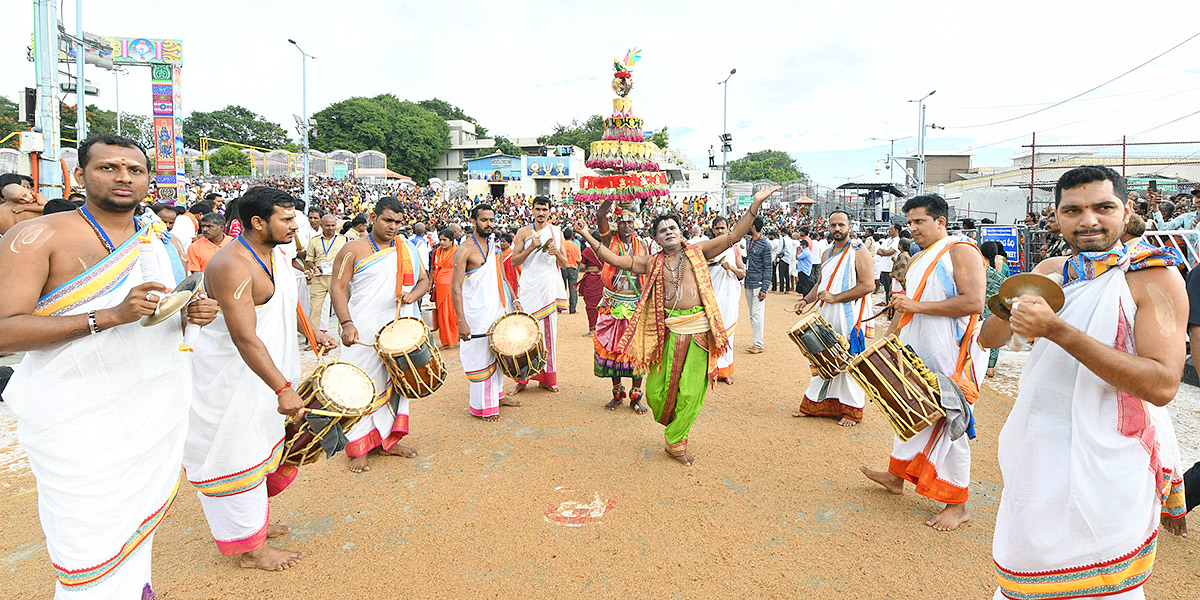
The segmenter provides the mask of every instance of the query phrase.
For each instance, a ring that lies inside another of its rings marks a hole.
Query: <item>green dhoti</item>
[[[672,454],[682,455],[686,448],[686,443],[691,427],[701,411],[709,383],[707,375],[709,358],[709,353],[692,338],[709,330],[703,307],[681,310],[666,309],[669,331],[663,346],[661,361],[649,371],[645,379],[646,401],[653,412],[655,420],[665,426],[665,439]]]

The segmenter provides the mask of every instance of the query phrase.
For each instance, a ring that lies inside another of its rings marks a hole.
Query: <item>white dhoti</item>
[[[478,417],[491,417],[499,414],[499,403],[503,395],[503,377],[486,335],[494,322],[509,311],[513,294],[504,281],[499,247],[494,241],[490,239],[484,264],[468,272],[463,283],[462,294],[463,310],[472,338],[460,344],[460,360],[469,382],[470,394],[469,406],[471,414]]]
[[[1173,479],[1178,479],[1178,450],[1166,411],[1114,388],[1054,343],[1041,339],[1035,343],[1020,382],[1020,392],[998,439],[998,453],[1004,484],[993,541],[993,554],[999,586],[997,597],[1070,598],[1097,595],[1125,598],[1143,598],[1142,585],[1152,572],[1160,516]],[[1109,346],[1135,354],[1133,325],[1137,310],[1122,268],[1112,268],[1093,279],[1076,281],[1065,287],[1066,304],[1059,314],[1064,321]]]
[[[386,248],[357,262],[349,284],[348,310],[362,341],[372,341],[378,332],[397,317],[397,247],[403,247],[412,283],[403,283],[401,292],[411,292],[421,273],[421,263],[417,252],[410,242],[397,236],[395,243],[401,245]],[[342,349],[341,360],[357,366],[373,379],[377,394],[373,404],[373,411],[354,425],[347,434],[346,454],[351,458],[363,456],[378,446],[390,451],[409,431],[409,399],[393,388],[391,378],[375,348],[356,344]],[[401,305],[398,317],[419,317],[418,304]],[[397,403],[394,409],[390,401],[394,398]]]
[[[567,309],[566,290],[562,275],[555,258],[547,252],[535,249],[524,261],[519,279],[518,296],[523,309],[540,323],[547,352],[546,364],[542,371],[530,379],[547,386],[557,386],[557,316],[559,309]],[[562,251],[562,231],[554,224],[549,224],[527,240],[527,244],[542,244],[549,240],[551,245]]]
[[[730,343],[717,360],[717,378],[732,378],[734,353],[733,346],[733,338],[737,323],[741,297],[743,293],[742,283],[734,273],[725,269],[721,264],[727,264],[736,267],[739,250],[737,246],[731,246],[711,263],[717,265],[710,267],[709,271],[722,321]]]
[[[219,314],[214,322],[203,328],[194,346],[193,365],[196,374],[189,427],[183,462],[188,480],[198,489],[198,496],[219,550],[226,555],[242,554],[260,547],[265,541],[269,519],[267,498],[281,492],[297,476],[295,467],[280,464],[283,449],[285,416],[279,413],[277,397],[272,389],[244,362],[231,338],[223,315]],[[281,251],[277,249],[271,253],[278,273],[288,273],[288,280],[278,279],[272,298],[256,309],[256,334],[268,350],[276,367],[295,386],[299,386],[300,362],[297,341],[297,289],[290,282],[291,269]]]
[[[855,422],[861,422],[867,394],[850,373],[842,373],[829,380],[821,378],[816,369],[812,367],[810,384],[805,393],[799,410],[803,413],[812,416],[843,418]],[[820,288],[838,295],[858,285],[855,263],[855,252],[860,245],[852,243],[843,251],[835,254],[822,264]],[[818,309],[837,333],[849,337],[854,329],[860,329],[870,294],[854,301],[831,304],[821,304]]]
[[[970,449],[968,435],[951,440],[944,418],[906,441],[895,436],[889,467],[891,473],[914,484],[918,493],[934,500],[948,504],[962,504],[967,501],[970,475]],[[954,375],[964,335],[968,336],[970,368],[976,381],[980,380],[986,367],[986,352],[977,343],[980,324],[968,331],[970,317],[953,318],[916,314],[899,335],[900,344],[910,346],[932,372],[948,376]],[[939,302],[958,295],[954,277],[954,267],[950,252],[940,253],[945,245],[966,240],[955,236],[948,236],[922,252],[911,264],[908,272],[920,278],[910,277],[909,296],[913,296],[920,280],[927,280],[920,302]],[[940,255],[935,266],[933,260]]]
[[[27,352],[5,390],[5,400],[17,418],[18,437],[36,479],[39,513],[49,555],[58,576],[54,598],[75,600],[140,598],[150,590],[152,538],[172,503],[177,490],[191,388],[191,369],[180,348],[182,342],[181,315],[149,328],[132,322],[50,348]],[[40,299],[33,314],[47,316],[78,315],[119,305],[133,286],[156,280],[170,288],[177,284],[168,248],[146,227],[99,263]]]

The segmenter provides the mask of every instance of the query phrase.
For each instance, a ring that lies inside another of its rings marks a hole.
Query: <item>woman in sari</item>
[[[439,244],[433,251],[433,268],[434,284],[433,291],[436,310],[436,321],[443,350],[447,349],[458,342],[458,328],[457,317],[452,300],[452,279],[456,249],[453,233],[447,228],[439,231]]]
[[[579,263],[579,278],[577,284],[577,288],[584,301],[585,309],[588,317],[589,331],[582,335],[586,337],[594,335],[598,312],[597,307],[603,292],[603,283],[600,275],[603,265],[591,247],[585,244]],[[593,232],[594,237],[598,237],[598,232]]]

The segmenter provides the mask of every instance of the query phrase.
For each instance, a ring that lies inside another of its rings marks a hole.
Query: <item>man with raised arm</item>
[[[495,221],[495,212],[489,204],[477,204],[471,211],[473,231],[456,251],[452,287],[453,301],[459,324],[460,359],[470,384],[469,410],[472,415],[487,421],[499,421],[499,406],[520,406],[520,402],[503,396],[503,375],[491,350],[487,334],[495,321],[512,310],[521,311],[521,302],[515,299],[512,283],[516,276],[502,264],[499,245],[492,237]]]
[[[521,269],[519,278],[518,295],[521,305],[529,310],[541,329],[547,352],[546,364],[542,371],[531,379],[552,392],[558,392],[557,373],[557,319],[558,311],[567,307],[566,291],[560,269],[567,266],[567,258],[563,248],[563,234],[559,227],[549,222],[552,202],[545,196],[536,196],[533,201],[532,210],[534,223],[518,229],[514,240],[511,261],[513,267]],[[528,381],[518,381],[514,394],[522,391],[527,387]]]
[[[809,304],[818,303],[818,309],[835,331],[849,339],[851,355],[862,352],[870,332],[863,322],[869,309],[869,296],[874,288],[872,256],[865,246],[850,235],[850,217],[845,211],[836,210],[827,217],[834,244],[821,258],[821,280],[795,305],[795,312],[800,315]],[[852,427],[861,422],[867,394],[850,373],[843,372],[829,381],[820,377],[813,367],[811,381],[794,416],[799,417],[813,416],[838,418],[838,426]]]
[[[1072,255],[1045,259],[1033,272],[1064,277],[1065,304],[1057,315],[1042,297],[1027,294],[1014,299],[1009,322],[992,315],[984,325],[979,342],[988,348],[1004,345],[1014,335],[1036,339],[1020,382],[1020,393],[998,438],[999,464],[1004,482],[993,539],[993,555],[998,583],[995,598],[1077,598],[1081,597],[1144,598],[1143,584],[1151,574],[1161,518],[1174,533],[1180,533],[1182,511],[1163,507],[1181,507],[1183,490],[1173,429],[1165,408],[1177,392],[1184,365],[1188,301],[1183,280],[1175,267],[1184,260],[1174,247],[1156,248],[1136,240],[1127,246],[1118,241],[1134,208],[1126,198],[1125,179],[1107,166],[1083,166],[1063,173],[1055,186],[1056,216]]]
[[[642,293],[643,277],[622,271],[605,262],[600,275],[603,286],[601,299],[597,306],[597,318],[593,340],[594,352],[594,376],[611,379],[612,384],[612,398],[604,407],[612,411],[625,402],[626,392],[621,379],[628,377],[632,381],[628,396],[631,408],[639,414],[647,413],[648,409],[643,402],[642,374],[636,370],[630,357],[621,353],[618,348]],[[607,200],[600,203],[596,217],[600,243],[619,256],[647,256],[649,251],[646,245],[636,234],[634,213],[629,211],[618,212],[616,232],[612,231],[608,217],[613,203]]]
[[[420,318],[418,299],[429,291],[430,280],[422,265],[418,248],[399,234],[403,216],[403,206],[396,197],[384,197],[376,202],[372,214],[372,224],[368,234],[346,243],[333,261],[333,277],[330,291],[332,304],[341,328],[342,349],[341,360],[359,367],[373,379],[376,393],[372,412],[360,420],[347,434],[346,455],[351,458],[349,469],[356,473],[369,470],[367,454],[378,447],[381,453],[411,458],[417,456],[417,449],[398,444],[409,432],[409,400],[395,387],[381,358],[372,345],[376,334],[398,317]]]
[[[205,269],[205,287],[220,306],[220,316],[201,332],[193,348],[194,392],[183,462],[188,480],[198,489],[198,496],[220,553],[240,556],[241,567],[280,571],[295,565],[304,553],[278,549],[266,543],[267,538],[287,534],[289,527],[269,524],[269,498],[283,491],[296,477],[297,468],[281,464],[285,430],[285,416],[302,417],[307,410],[295,389],[301,373],[299,350],[295,337],[300,309],[293,271],[282,246],[292,244],[296,225],[293,197],[285,191],[255,186],[239,199],[239,217],[244,229],[235,241],[217,252]],[[318,348],[336,348],[336,341],[317,330],[314,341]]]
[[[946,201],[935,193],[912,197],[903,205],[913,239],[923,249],[908,269],[906,294],[894,297],[889,305],[898,312],[887,333],[898,333],[900,344],[911,347],[932,373],[953,379],[962,389],[965,409],[978,397],[978,383],[986,366],[985,351],[976,344],[979,328],[978,318],[984,307],[986,284],[983,259],[974,242],[964,236],[947,234],[946,225],[948,206]],[[906,441],[895,437],[887,471],[875,471],[861,465],[860,471],[893,494],[902,494],[905,481],[915,484],[917,493],[944,504],[945,508],[926,521],[926,525],[940,531],[951,531],[969,519],[966,506],[970,476],[970,438],[974,437],[973,416],[965,432],[951,429],[945,417]],[[952,392],[943,388],[942,396]]]
[[[148,190],[150,177],[145,149],[131,139],[101,133],[80,143],[75,181],[88,192],[81,208],[22,222],[5,234],[0,256],[0,353],[25,351],[3,395],[18,420],[18,437],[36,479],[40,520],[56,575],[55,599],[151,598],[151,549],[154,533],[172,504],[178,488],[193,374],[183,352],[183,318],[176,316],[149,328],[136,323],[156,310],[158,296],[182,280],[182,247],[151,220],[134,221]],[[204,326],[216,317],[216,302],[204,298],[188,305],[186,320]]]
[[[781,188],[776,186],[756,192],[752,206],[734,228],[723,236],[693,245],[685,243],[679,219],[676,215],[662,215],[655,218],[649,229],[661,251],[649,256],[620,255],[605,247],[589,233],[585,222],[579,222],[577,228],[602,260],[623,271],[647,275],[644,294],[639,301],[618,349],[632,357],[636,367],[647,373],[647,400],[657,421],[665,426],[666,452],[682,464],[690,467],[695,461],[687,452],[687,442],[691,426],[700,413],[708,387],[717,375],[717,360],[729,344],[707,265],[745,236],[763,201]]]

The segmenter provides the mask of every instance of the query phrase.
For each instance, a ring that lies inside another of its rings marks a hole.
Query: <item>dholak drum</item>
[[[489,344],[498,361],[500,370],[511,379],[519,381],[526,381],[541,372],[546,365],[547,353],[541,329],[533,317],[524,313],[512,313],[503,316],[496,320],[488,332]]]
[[[306,419],[289,420],[285,427],[285,442],[283,452],[283,462],[295,466],[301,466],[315,462],[325,453],[320,442],[332,429],[335,424],[340,424],[343,432],[347,432],[364,416],[370,412],[375,393],[374,384],[370,376],[356,366],[347,363],[336,362],[318,366],[296,389],[306,407],[340,415],[329,420],[325,426],[316,431]]]
[[[922,360],[910,349],[900,344],[895,334],[875,341],[861,353],[853,359],[847,370],[866,392],[869,399],[880,408],[900,439],[905,442],[946,415],[940,404],[940,393],[936,376],[926,368]]]
[[[439,349],[431,342],[430,330],[422,320],[414,317],[403,317],[395,320],[382,328],[376,335],[374,347],[382,360],[396,390],[408,399],[422,398],[430,395],[442,386],[447,374]]]
[[[799,321],[790,329],[788,334],[816,369],[822,379],[830,380],[844,372],[853,358],[849,352],[849,342],[845,337],[833,330],[831,325],[816,308],[802,314]]]

